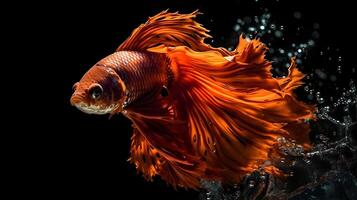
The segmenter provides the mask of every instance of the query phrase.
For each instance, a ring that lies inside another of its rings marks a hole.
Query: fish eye
[[[101,85],[97,84],[94,84],[90,86],[89,93],[91,95],[92,99],[96,99],[100,98],[101,94],[102,96],[103,90],[103,89]]]

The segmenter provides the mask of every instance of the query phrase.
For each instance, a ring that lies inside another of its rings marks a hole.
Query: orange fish
[[[171,13],[163,11],[135,29],[127,40],[122,43],[114,53],[102,59],[91,68],[74,87],[74,92],[71,98],[71,104],[87,114],[114,114],[121,113],[133,122],[133,131],[130,160],[149,181],[157,174],[173,187],[200,188],[200,180],[215,180],[224,183],[239,183],[242,177],[255,170],[261,168],[270,173],[278,175],[282,173],[275,167],[268,164],[269,154],[279,137],[292,138],[304,147],[309,148],[308,132],[309,127],[306,121],[314,118],[315,107],[298,101],[292,91],[301,85],[304,75],[297,70],[295,61],[293,58],[287,78],[273,78],[271,72],[271,63],[265,59],[266,46],[257,39],[251,40],[240,37],[239,44],[233,52],[223,48],[214,48],[204,42],[205,37],[209,39],[208,30],[194,20],[198,11],[187,14]]]

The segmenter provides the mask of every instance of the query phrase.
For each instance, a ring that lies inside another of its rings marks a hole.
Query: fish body
[[[237,48],[231,52],[223,48],[215,48],[203,42],[209,36],[206,29],[192,19],[199,13],[181,14],[164,11],[153,17],[133,31],[130,37],[119,46],[116,52],[99,61],[74,86],[74,91],[70,103],[88,114],[111,114],[122,113],[133,122],[133,131],[130,160],[149,181],[157,174],[174,187],[199,188],[201,180],[214,180],[226,183],[239,183],[243,176],[259,168],[276,175],[283,174],[274,166],[265,161],[270,159],[271,153],[279,137],[291,138],[306,149],[310,147],[308,137],[309,127],[306,121],[314,118],[315,107],[298,101],[293,94],[293,90],[302,84],[303,74],[297,70],[294,58],[290,67],[288,76],[284,78],[274,78],[270,72],[271,63],[265,59],[266,46],[257,39],[249,40],[241,36]]]

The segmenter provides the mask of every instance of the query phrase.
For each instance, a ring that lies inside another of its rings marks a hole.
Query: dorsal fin
[[[203,51],[214,50],[218,51],[224,55],[228,55],[229,53],[225,48],[214,48],[209,45],[204,43],[204,39],[212,37],[208,33],[209,31],[200,24],[193,20],[199,14],[198,10],[188,14],[179,14],[178,12],[170,13],[166,10],[152,17],[150,17],[146,23],[141,25],[133,31],[131,35],[117,48],[117,51],[128,50],[145,50],[156,46],[163,45],[167,47],[174,46],[185,46],[197,51]]]

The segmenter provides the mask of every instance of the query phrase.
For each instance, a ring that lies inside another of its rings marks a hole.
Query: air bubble
[[[275,33],[274,33],[277,38],[281,38],[283,35],[281,31],[275,31]]]
[[[252,32],[256,30],[255,27],[249,27],[248,30]]]
[[[248,184],[249,188],[253,188],[255,185],[255,181],[251,180],[249,182],[249,186]]]
[[[234,27],[234,31],[236,31],[236,32],[240,30],[240,28],[241,28],[239,24],[236,24]]]
[[[313,26],[314,29],[319,29],[320,27],[321,26],[317,23],[314,23]]]
[[[300,12],[296,11],[297,12],[294,12],[293,16],[294,14],[294,18],[299,19],[301,19],[302,15]]]

